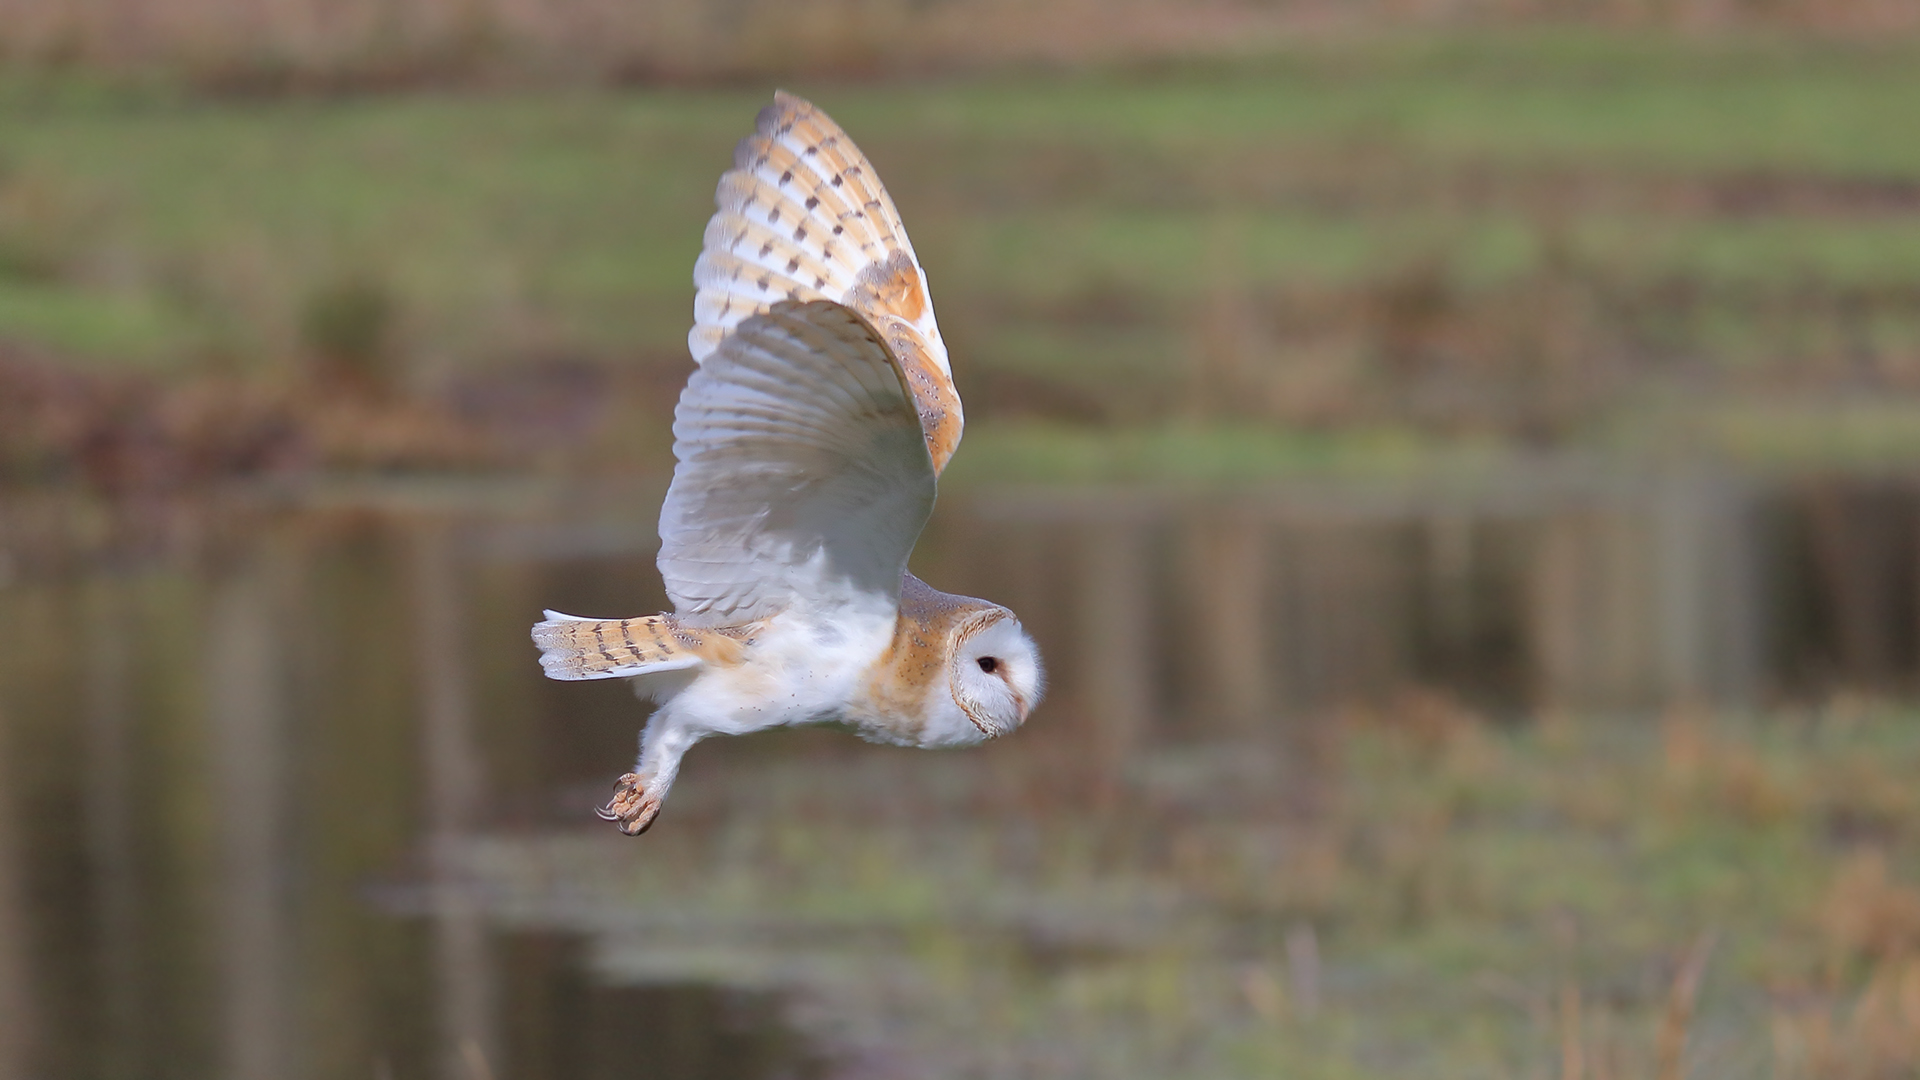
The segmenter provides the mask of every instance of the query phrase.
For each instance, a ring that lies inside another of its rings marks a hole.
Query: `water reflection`
[[[293,1072],[294,967],[289,951],[295,941],[290,840],[294,828],[290,761],[293,736],[291,650],[285,637],[300,618],[299,596],[289,596],[291,567],[283,539],[269,532],[256,551],[246,553],[205,582],[206,746],[212,756],[214,841],[218,849],[216,925],[220,998],[218,1033],[223,1074],[242,1080],[270,1080]],[[116,883],[107,876],[95,886],[103,912],[115,901],[106,894]]]
[[[497,937],[504,991],[500,1031],[512,1076],[536,1080],[611,1080],[643,1077],[667,1080],[810,1080],[828,1075],[828,1063],[786,1024],[780,995],[699,982],[617,985],[593,978],[579,938],[531,931]]]
[[[814,1024],[790,1029],[799,968],[841,971],[821,985],[850,986],[889,967],[888,949],[827,921],[795,941],[750,921],[725,923],[745,936],[703,947],[683,929],[634,934],[586,911],[569,869],[539,870],[543,837],[599,836],[588,811],[629,758],[641,712],[621,686],[557,686],[540,681],[524,629],[540,606],[615,616],[661,607],[649,520],[474,498],[370,493],[299,509],[232,502],[119,516],[58,502],[9,504],[0,518],[11,575],[0,602],[0,1077],[803,1077],[851,1067]],[[718,781],[726,765],[794,752],[816,772],[783,807],[939,802],[946,776],[960,799],[1004,800],[1023,770],[1046,770],[1059,801],[1024,792],[1034,820],[1125,812],[1143,748],[1304,733],[1337,706],[1422,689],[1500,716],[1549,707],[1636,711],[1675,701],[1747,702],[1844,686],[1903,687],[1915,670],[1913,489],[1891,482],[1770,483],[1700,470],[1634,477],[1567,471],[1451,486],[980,494],[946,503],[915,568],[940,587],[999,599],[1021,612],[1052,662],[1056,689],[1035,730],[983,756],[915,757],[909,782],[835,741],[712,747],[663,825],[685,844],[746,844],[716,805],[769,815],[783,795]],[[1113,948],[1092,908],[1019,931],[1020,946],[1098,956]],[[546,907],[518,908],[474,855],[508,850]],[[1017,829],[994,841],[1019,859]]]
[[[13,800],[0,798],[0,1079],[21,1080],[30,1075],[34,1046],[30,1033],[36,1029],[40,1019],[35,1008],[31,961],[27,945],[32,930],[28,886],[24,870],[27,860],[20,821]],[[15,764],[12,741],[0,738],[0,776],[15,776],[21,771]],[[0,735],[8,734],[6,713],[0,711]]]
[[[425,776],[425,855],[430,903],[441,1076],[455,1078],[492,1075],[491,1063],[501,1061],[496,1029],[494,972],[483,914],[457,878],[453,854],[463,836],[477,827],[486,781],[477,740],[463,630],[468,626],[452,540],[445,522],[429,520],[411,523],[405,538],[406,573],[411,583],[412,628],[420,698],[420,758]]]

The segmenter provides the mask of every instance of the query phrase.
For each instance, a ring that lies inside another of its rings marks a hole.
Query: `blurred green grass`
[[[852,131],[887,180],[925,261],[977,431],[1006,419],[1149,426],[1239,413],[1271,425],[1585,430],[1597,411],[1633,407],[1676,382],[1744,396],[1920,389],[1920,145],[1908,103],[1920,99],[1920,48],[1757,36],[1710,39],[1568,32],[1327,41],[1262,57],[1061,72],[1014,69],[913,83],[796,83]],[[512,90],[266,98],[204,96],[157,83],[14,72],[0,90],[0,335],[87,365],[190,376],[212,369],[287,381],[299,371],[303,312],[339,280],[375,281],[391,292],[406,379],[416,382],[540,357],[677,366],[690,313],[690,272],[716,178],[771,87]],[[1467,387],[1442,398],[1494,402],[1451,411],[1406,403],[1409,368]]]

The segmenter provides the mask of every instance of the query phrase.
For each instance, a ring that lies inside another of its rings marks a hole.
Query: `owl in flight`
[[[639,760],[599,815],[633,836],[652,825],[687,750],[704,737],[810,723],[842,723],[869,740],[928,748],[976,744],[1019,728],[1039,699],[1044,681],[1037,649],[1012,612],[993,603],[939,592],[907,572],[908,557],[935,503],[936,481],[962,436],[962,411],[921,269],[892,201],[860,150],[831,119],[803,99],[778,93],[721,178],[695,270],[695,324],[688,341],[697,366],[680,397],[674,421],[676,468],[660,514],[658,563],[674,612],[627,619],[594,620],[550,612],[532,630],[546,676],[561,680],[632,678],[640,695],[659,703],[642,736]]]

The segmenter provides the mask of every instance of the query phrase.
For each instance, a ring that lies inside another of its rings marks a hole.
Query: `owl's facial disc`
[[[952,698],[985,739],[1005,734],[1019,727],[1038,703],[1044,689],[1044,675],[1037,648],[1012,613],[997,608],[965,623],[958,631],[949,670]]]

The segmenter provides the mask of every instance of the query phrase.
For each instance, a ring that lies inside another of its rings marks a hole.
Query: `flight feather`
[[[926,280],[898,212],[870,163],[841,128],[807,101],[781,92],[759,116],[755,131],[737,146],[733,168],[721,177],[695,272],[695,324],[688,337],[693,359],[704,364],[735,326],[781,301],[831,300],[847,305],[873,325],[896,358],[909,383],[937,476],[957,447],[963,425],[961,405],[935,317]]]
[[[678,614],[702,625],[726,625],[759,619],[796,606],[825,609],[852,604],[892,609],[909,554],[933,506],[935,478],[910,390],[888,347],[864,318],[841,303],[783,301],[737,325],[691,377],[675,413],[676,472],[661,511],[659,567]]]

